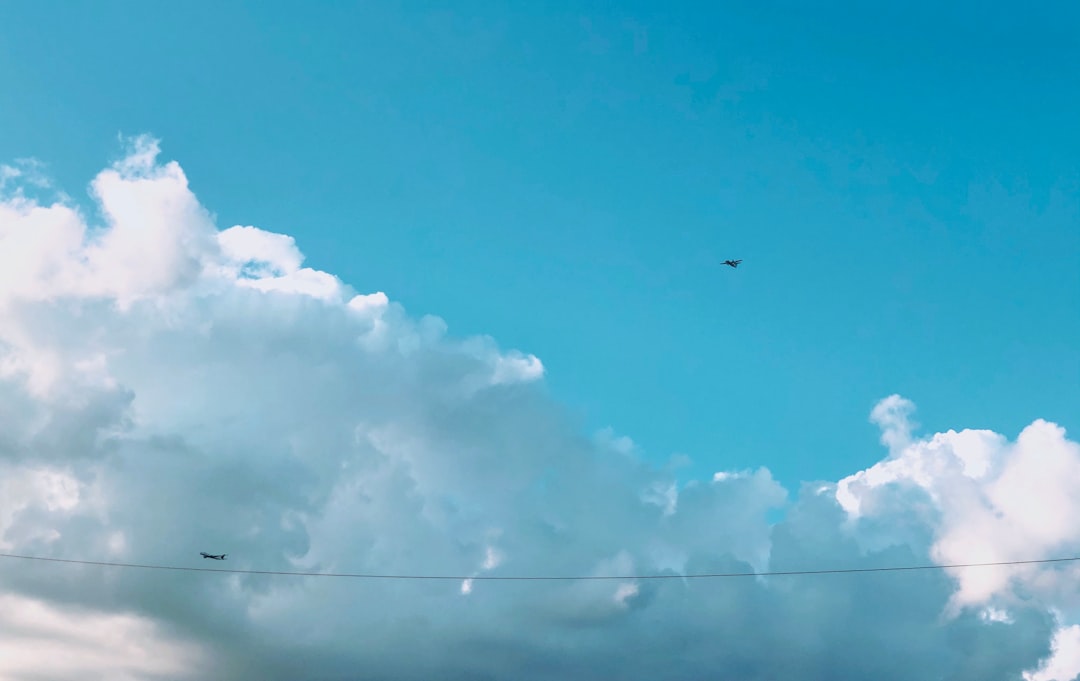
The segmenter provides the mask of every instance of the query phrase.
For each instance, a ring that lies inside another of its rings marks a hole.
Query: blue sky
[[[220,228],[239,223],[294,235],[310,266],[332,272],[362,291],[382,290],[416,314],[439,314],[456,335],[483,333],[543,359],[550,391],[591,429],[607,426],[636,440],[655,461],[680,452],[694,459],[693,475],[766,464],[786,486],[808,479],[834,479],[879,460],[878,432],[866,419],[874,402],[896,392],[916,401],[925,430],[982,426],[1011,435],[1038,417],[1076,431],[1080,393],[1080,127],[1078,8],[1065,2],[1037,5],[918,2],[890,9],[862,3],[731,3],[712,9],[694,4],[609,3],[347,3],[219,2],[199,10],[170,3],[3,3],[0,10],[0,160],[36,156],[75,198],[104,160],[118,156],[117,135],[147,132],[161,138],[164,157],[180,161],[202,203],[217,213]],[[737,272],[717,265],[726,258],[745,259]]]

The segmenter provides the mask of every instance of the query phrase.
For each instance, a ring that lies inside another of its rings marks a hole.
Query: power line
[[[693,579],[815,575],[937,570],[967,568],[1059,563],[1080,561],[1080,556],[1044,559],[938,565],[899,566],[808,570],[721,573],[663,574],[636,575],[520,576],[481,575],[475,576],[344,573],[232,569],[144,564],[81,560],[0,553],[0,558],[4,558],[72,564],[141,569],[196,572],[209,572],[238,574],[394,580],[508,581],[563,581]]]

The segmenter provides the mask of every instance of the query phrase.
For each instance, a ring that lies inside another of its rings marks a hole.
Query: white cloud
[[[1068,440],[1060,427],[1039,419],[1023,430],[1013,444],[991,431],[951,431],[916,441],[897,435],[893,441],[902,444],[889,459],[839,482],[836,498],[854,518],[894,515],[898,504],[905,504],[911,513],[926,515],[925,522],[933,528],[932,557],[941,564],[1034,560],[1080,554],[1080,528],[1071,520],[1080,514],[1080,446]],[[1015,599],[1023,593],[1034,593],[1052,603],[1078,604],[1071,595],[1078,566],[1072,563],[954,570],[960,585],[952,600],[953,609]]]
[[[813,482],[793,497],[763,467],[678,486],[670,470],[645,466],[631,440],[607,432],[586,438],[536,384],[545,372],[538,357],[500,349],[491,338],[455,339],[437,317],[414,318],[382,292],[358,293],[332,275],[307,267],[293,238],[242,225],[219,231],[176,163],[159,163],[157,142],[139,137],[127,155],[91,183],[106,223],[97,226],[65,202],[41,204],[17,190],[20,177],[8,177],[0,215],[0,542],[11,553],[199,567],[198,551],[227,552],[235,568],[449,575],[456,581],[379,581],[169,572],[8,561],[0,575],[0,623],[20,652],[0,659],[0,670],[12,678],[136,678],[335,679],[363,674],[382,679],[551,678],[695,679],[723,673],[739,679],[899,678],[1011,679],[1069,673],[1076,610],[1067,587],[1075,570],[1067,566],[849,576],[657,581],[629,578],[636,573],[734,572],[1042,557],[1077,551],[1080,536],[1069,523],[1080,495],[1080,452],[1057,426],[1036,421],[1014,442],[981,430],[914,438],[911,402],[890,396],[872,412],[891,454],[882,463],[836,484]],[[620,580],[482,583],[481,575],[614,575]],[[27,669],[27,659],[44,653],[54,668]],[[783,522],[768,521],[775,508],[787,509]]]
[[[899,451],[910,443],[915,424],[911,422],[909,417],[914,410],[913,403],[898,395],[894,394],[880,401],[873,409],[871,413],[871,421],[878,425],[882,430],[881,442],[888,446],[891,452]]]
[[[1041,664],[1038,669],[1031,672],[1025,672],[1023,676],[1024,681],[1074,681],[1080,673],[1080,625],[1073,625],[1060,628],[1055,634],[1052,645],[1052,655]]]
[[[217,240],[227,263],[219,272],[237,284],[268,292],[300,293],[315,298],[339,302],[343,291],[340,282],[332,275],[309,268],[301,268],[303,257],[292,237],[267,232],[251,226],[234,226],[219,233]]]
[[[34,190],[52,189],[52,183],[46,174],[44,164],[36,159],[28,158],[16,159],[12,165],[0,163],[0,192],[5,192],[9,186],[14,186],[14,198],[25,198],[28,193],[32,194]]]
[[[292,237],[286,235],[270,233],[251,226],[234,226],[219,233],[218,242],[222,249],[223,253],[230,262],[240,266],[250,266],[255,274],[278,276],[293,273],[300,269],[303,258]]]
[[[42,601],[13,594],[0,594],[0,677],[13,681],[29,681],[39,679],[109,678],[125,681],[159,678],[177,678],[186,676],[191,668],[205,666],[207,661],[196,645],[164,635],[155,623],[144,617],[120,613],[81,612],[71,607],[59,607]]]
[[[524,356],[519,352],[513,352],[504,356],[498,356],[495,360],[495,365],[491,382],[496,385],[506,383],[525,382],[535,380],[543,376],[544,370],[543,366],[539,359],[533,355]]]
[[[47,465],[28,465],[16,466],[0,461],[0,550],[9,551],[19,546],[34,543],[50,544],[64,538],[51,520],[71,516],[75,511],[95,512],[92,484],[81,480],[74,475],[69,467],[58,467]]]

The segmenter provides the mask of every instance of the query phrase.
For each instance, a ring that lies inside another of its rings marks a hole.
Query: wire
[[[901,566],[784,571],[675,574],[627,575],[533,576],[510,576],[488,575],[468,576],[344,573],[255,570],[123,563],[68,559],[0,553],[0,558],[6,558],[72,564],[141,569],[239,574],[395,580],[510,581],[565,581],[690,579],[788,576],[938,570],[980,567],[1007,566],[1056,563],[1080,561],[1080,556],[1044,559],[940,565]]]

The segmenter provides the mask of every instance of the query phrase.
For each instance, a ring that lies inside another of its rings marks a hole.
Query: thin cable
[[[487,575],[469,576],[345,573],[255,570],[122,563],[68,559],[0,553],[0,558],[6,558],[72,564],[159,570],[265,575],[395,580],[512,581],[580,581],[603,580],[690,579],[786,576],[936,570],[983,567],[1058,563],[1080,561],[1080,556],[1074,557],[1028,560],[938,565],[900,566],[810,570],[724,573],[628,575],[532,576],[507,576]]]

